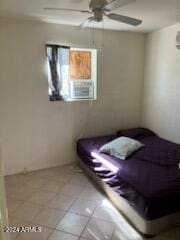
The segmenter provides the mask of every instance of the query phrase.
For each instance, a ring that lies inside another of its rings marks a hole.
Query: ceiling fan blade
[[[83,22],[81,23],[80,28],[81,29],[87,28],[85,27],[94,20],[94,17],[90,17],[88,18]]]
[[[142,20],[137,19],[121,15],[113,13],[109,14],[106,14],[106,16],[110,19],[121,22],[134,26],[137,26],[141,24],[142,22]]]
[[[124,6],[134,2],[137,0],[114,0],[112,1],[111,2],[106,4],[103,8],[104,11],[111,11]]]
[[[73,9],[61,8],[49,7],[45,7],[44,10],[48,10],[59,11],[67,11],[76,12],[87,13],[91,13],[91,12],[87,10],[77,9]]]

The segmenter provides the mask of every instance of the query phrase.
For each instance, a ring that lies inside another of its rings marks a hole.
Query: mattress
[[[124,161],[106,154],[99,153],[99,148],[106,143],[118,137],[116,134],[106,136],[86,139],[82,139],[77,142],[77,152],[83,161],[93,172],[113,189],[117,193],[127,201],[130,206],[146,220],[152,220],[180,211],[180,172],[179,168],[180,156],[180,145],[168,141],[153,135],[142,137],[142,136],[135,138],[144,143],[145,146],[137,151]]]

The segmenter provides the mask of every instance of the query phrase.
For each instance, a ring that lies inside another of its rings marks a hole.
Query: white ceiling
[[[4,17],[13,18],[28,19],[32,19],[54,23],[65,24],[75,26],[79,25],[82,21],[89,17],[89,14],[83,13],[69,12],[47,11],[43,10],[44,7],[58,7],[79,9],[88,9],[89,0],[0,0],[0,16]],[[143,20],[143,24],[137,27],[128,26],[128,25],[110,20],[105,20],[104,24],[100,23],[96,24],[95,27],[100,28],[104,27],[106,29],[121,30],[130,31],[145,32],[149,32],[180,22],[180,0],[136,0],[136,2],[125,6],[114,11],[114,12],[132,17],[138,18]]]

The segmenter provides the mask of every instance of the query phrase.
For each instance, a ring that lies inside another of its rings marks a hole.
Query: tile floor
[[[97,190],[90,180],[81,172],[75,171],[74,165],[70,165],[61,167],[32,172],[25,175],[13,175],[5,178],[7,199],[9,214],[10,226],[42,226],[42,233],[11,233],[11,239],[22,240],[144,240],[126,221],[123,217],[112,205],[101,192]],[[152,238],[152,240],[180,240],[180,227]]]

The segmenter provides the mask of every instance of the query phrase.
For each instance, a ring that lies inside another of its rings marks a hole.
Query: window
[[[66,101],[89,100],[95,100],[97,97],[97,49],[72,48],[63,46],[53,45],[46,45],[46,49],[48,66],[48,75],[49,93],[49,97],[51,101],[62,100]]]

